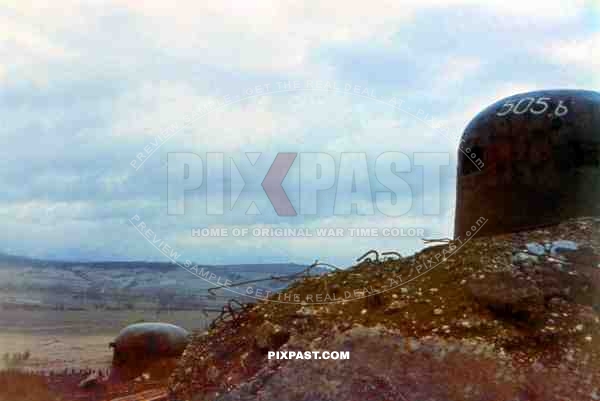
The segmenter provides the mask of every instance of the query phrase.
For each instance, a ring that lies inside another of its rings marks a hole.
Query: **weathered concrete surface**
[[[506,233],[555,223],[577,216],[600,216],[600,93],[590,91],[568,90],[552,90],[518,94],[496,102],[477,115],[465,129],[458,152],[457,191],[455,222],[455,236],[463,236],[479,218],[484,217],[489,220],[478,234]]]

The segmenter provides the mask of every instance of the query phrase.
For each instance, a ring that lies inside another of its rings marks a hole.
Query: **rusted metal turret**
[[[114,341],[108,345],[114,349],[113,360],[113,365],[132,364],[139,364],[142,359],[153,358],[177,357],[182,353],[189,342],[189,333],[183,328],[171,324],[155,322],[157,323],[138,323],[127,326],[120,332]]]
[[[462,236],[483,217],[488,220],[480,230],[478,235],[506,233],[557,223],[566,219],[579,216],[600,216],[600,93],[580,90],[548,90],[515,95],[499,101],[488,107],[474,118],[465,129],[458,152],[457,193],[455,220],[455,237]]]

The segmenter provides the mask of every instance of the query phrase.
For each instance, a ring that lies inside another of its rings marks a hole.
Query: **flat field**
[[[30,352],[30,358],[16,365],[22,369],[40,371],[72,369],[102,369],[110,367],[112,352],[108,345],[122,328],[132,323],[158,321],[175,324],[185,328],[190,331],[205,329],[211,320],[200,311],[185,311],[157,312],[140,310],[120,311],[97,310],[89,311],[62,311],[48,310],[38,311],[16,310],[0,310],[0,355]],[[0,367],[5,367],[3,363],[0,359]]]

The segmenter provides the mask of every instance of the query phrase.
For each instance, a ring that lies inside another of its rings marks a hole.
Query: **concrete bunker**
[[[178,357],[182,354],[189,342],[189,333],[181,327],[165,323],[139,323],[126,326],[109,346],[113,348],[113,365],[117,367],[121,366],[138,365],[142,362],[164,358]]]
[[[488,220],[478,233],[488,235],[511,232],[558,223],[574,216],[600,216],[600,93],[580,90],[547,90],[514,95],[496,102],[477,115],[467,126],[462,136],[458,154],[456,207],[455,220],[455,237],[465,237],[465,233],[482,217]]]

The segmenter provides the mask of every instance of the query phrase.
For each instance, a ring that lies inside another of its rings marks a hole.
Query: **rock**
[[[384,313],[392,314],[400,311],[405,308],[408,304],[406,302],[402,301],[394,301],[389,305],[388,305],[384,311]]]
[[[578,246],[576,242],[565,240],[564,240],[553,241],[552,246],[550,251],[551,255],[555,256],[561,253],[568,252],[576,251],[578,248]]]
[[[526,244],[526,246],[527,250],[530,254],[538,256],[542,256],[544,255],[546,251],[544,247],[541,244],[534,242]]]
[[[531,316],[544,309],[544,294],[535,284],[528,280],[516,278],[508,273],[503,272],[491,275],[488,280],[477,282],[473,282],[467,285],[468,290],[477,302],[488,308],[494,312],[501,315],[507,315],[519,320],[528,320]]]
[[[216,366],[212,365],[206,371],[206,378],[211,381],[215,381],[219,378],[220,374],[220,372],[219,370]]]
[[[302,306],[296,311],[296,315],[300,317],[304,317],[313,316],[317,314],[315,310],[311,308],[304,306]]]
[[[274,351],[278,349],[289,340],[290,336],[289,331],[285,330],[281,327],[266,320],[256,331],[255,344],[262,351]]]
[[[519,252],[513,256],[512,259],[512,263],[515,264],[519,265],[530,264],[535,264],[539,263],[539,259],[538,256],[528,254],[528,253],[523,252]]]
[[[433,314],[437,316],[441,315],[443,314],[443,310],[441,308],[437,308],[433,310]]]
[[[98,384],[99,378],[97,374],[96,373],[92,373],[84,379],[78,384],[79,388],[88,389]]]

